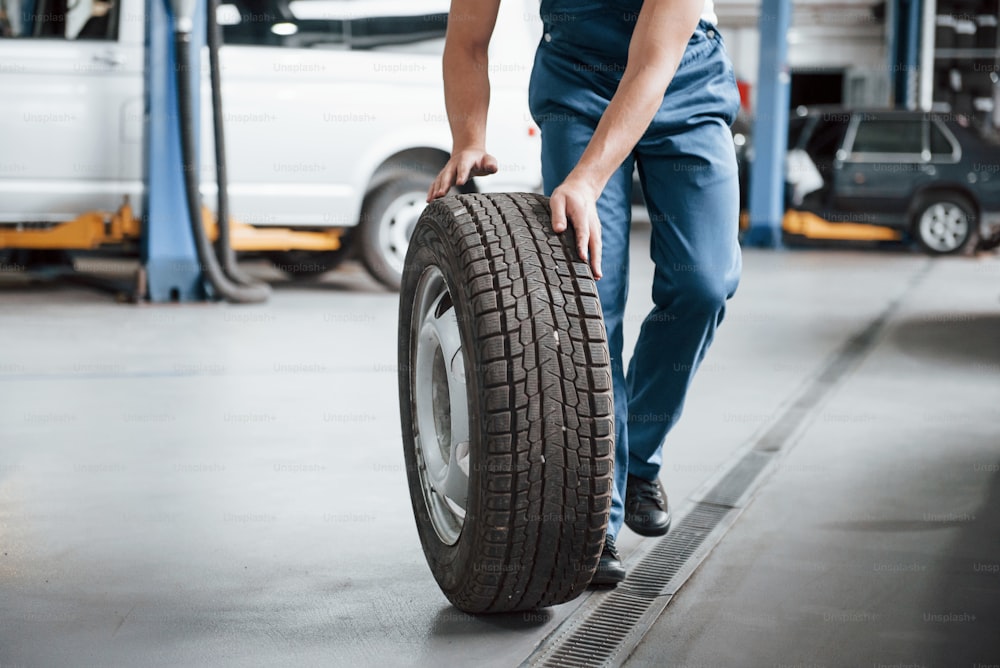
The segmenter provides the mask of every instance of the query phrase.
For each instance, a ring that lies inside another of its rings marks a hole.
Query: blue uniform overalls
[[[734,145],[729,128],[740,106],[733,70],[715,26],[702,20],[693,34],[660,108],[635,149],[611,178],[597,204],[603,239],[603,276],[598,285],[611,351],[616,425],[615,482],[608,535],[616,537],[624,520],[623,498],[628,473],[654,481],[661,469],[663,440],[679,416],[689,384],[723,318],[726,300],[735,292],[742,264],[738,242],[738,180]],[[543,0],[541,6],[544,34],[537,51],[530,83],[530,111],[541,129],[543,183],[547,195],[574,169],[624,72],[630,39],[642,0]],[[655,306],[645,318],[626,374],[623,356],[623,314],[627,294],[633,170],[636,164],[651,220],[651,256],[656,268],[651,292]]]

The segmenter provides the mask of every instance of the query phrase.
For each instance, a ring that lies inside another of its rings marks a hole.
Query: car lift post
[[[174,17],[169,7],[169,0],[146,0],[145,81],[144,115],[145,121],[145,213],[141,249],[141,259],[147,296],[150,302],[183,301],[199,301],[207,298],[186,204],[175,70],[177,64],[173,41]],[[191,75],[197,83],[200,79],[200,56],[204,42],[204,0],[197,0],[201,8],[193,13],[194,21]],[[199,95],[200,84],[192,87],[196,109],[200,109]],[[195,127],[196,142],[200,135]]]
[[[755,154],[750,174],[749,208],[750,214],[750,226],[744,237],[744,243],[749,246],[776,248],[781,246],[782,224],[784,210],[785,156],[787,148],[787,137],[790,78],[787,62],[787,33],[791,14],[790,0],[763,0],[759,19],[760,49],[756,111],[753,129]]]
[[[302,251],[322,253],[340,250],[343,228],[318,229],[306,231],[280,227],[256,227],[227,216],[224,224],[199,200],[199,130],[202,51],[208,46],[213,99],[211,105],[214,131],[217,188],[216,211],[227,211],[221,100],[214,97],[219,91],[218,53],[219,39],[206,39],[206,29],[219,27],[212,20],[215,2],[206,0],[145,0],[143,197],[135,206],[125,196],[117,211],[85,211],[74,218],[43,229],[0,227],[0,249],[22,250],[50,264],[53,256],[64,266],[48,271],[54,276],[63,276],[116,292],[123,301],[180,302],[215,299],[244,304],[261,303],[270,295],[269,286],[239,271],[233,252]],[[140,252],[138,280],[131,286],[71,271],[67,251],[95,251],[104,247],[133,248],[138,241]],[[192,56],[180,62],[185,49]]]
[[[889,61],[890,83],[892,87],[894,107],[901,109],[916,109],[918,105],[918,82],[920,61],[921,17],[923,3],[919,0],[893,0],[889,5]]]

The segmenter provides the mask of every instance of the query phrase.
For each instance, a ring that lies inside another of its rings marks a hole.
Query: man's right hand
[[[601,224],[597,212],[596,203],[600,195],[600,190],[572,172],[567,179],[554,190],[550,197],[551,224],[554,232],[561,234],[567,230],[570,221],[572,224],[579,258],[591,266],[596,281],[602,277],[602,253]]]
[[[488,153],[483,149],[465,149],[454,153],[439,173],[429,189],[427,197],[428,202],[446,195],[452,187],[466,184],[471,177],[489,175],[497,172],[498,166],[496,158]]]

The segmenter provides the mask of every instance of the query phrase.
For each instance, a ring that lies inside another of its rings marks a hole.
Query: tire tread
[[[502,612],[534,609],[572,600],[587,587],[600,558],[610,507],[613,420],[610,363],[603,320],[590,268],[576,256],[571,231],[559,236],[551,231],[547,199],[534,193],[457,195],[436,201],[425,212],[442,230],[464,280],[462,287],[474,321],[474,376],[485,410],[482,420],[484,482],[480,517],[467,516],[465,530],[474,532],[469,578],[459,578],[454,588],[443,588],[451,603],[468,612]]]

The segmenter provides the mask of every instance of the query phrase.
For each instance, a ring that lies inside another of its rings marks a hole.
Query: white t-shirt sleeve
[[[718,19],[714,9],[714,4],[713,0],[705,0],[705,2],[701,16],[701,19],[709,22],[716,26],[718,22]]]

